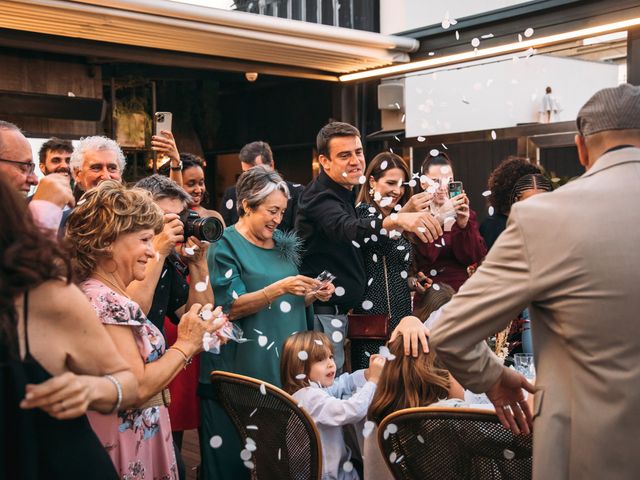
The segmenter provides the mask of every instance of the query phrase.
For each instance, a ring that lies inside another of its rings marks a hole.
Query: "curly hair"
[[[116,181],[110,180],[101,183],[95,188],[85,193],[68,219],[65,239],[68,243],[74,271],[77,281],[85,281],[95,269],[99,261],[111,258],[109,247],[123,234],[152,228],[157,235],[163,228],[163,212],[153,201],[151,193],[139,188],[128,188]]]
[[[512,203],[512,194],[515,183],[523,176],[529,174],[542,174],[542,168],[530,162],[528,158],[510,156],[494,169],[490,175],[488,181],[488,187],[491,192],[488,198],[490,205],[494,207],[497,212],[508,216]]]
[[[247,200],[247,205],[249,209],[253,210],[259,207],[271,193],[277,190],[283,193],[288,200],[290,196],[288,187],[286,183],[278,173],[262,165],[258,165],[242,173],[239,178],[236,184],[237,200],[237,210],[240,217],[244,217],[246,212],[242,201]]]
[[[17,297],[49,280],[63,279],[71,282],[71,264],[64,251],[52,237],[41,231],[32,218],[25,201],[7,181],[0,176],[0,203],[3,207],[0,211],[0,280],[0,338],[12,354],[16,353],[15,348],[17,317],[14,301]]]

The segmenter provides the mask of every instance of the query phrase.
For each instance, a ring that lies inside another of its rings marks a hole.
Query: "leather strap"
[[[171,402],[171,397],[169,389],[165,388],[146,401],[143,405],[138,408],[143,409],[154,407],[158,407],[163,406],[168,407]]]
[[[391,310],[390,301],[390,297],[388,281],[388,276],[386,260],[386,256],[383,256],[383,264],[385,281],[386,293],[387,295],[388,313],[390,321],[392,317]]]

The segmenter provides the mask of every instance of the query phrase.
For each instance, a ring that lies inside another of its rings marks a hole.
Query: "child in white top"
[[[300,405],[314,420],[320,433],[323,457],[323,480],[358,480],[359,476],[350,461],[351,453],[345,443],[342,430],[343,425],[354,424],[362,420],[366,415],[385,361],[380,355],[372,355],[369,368],[365,370],[359,370],[351,374],[344,374],[335,380],[336,369],[331,344],[328,338],[323,333],[310,331],[297,333],[289,337],[283,347],[281,358],[281,379],[284,390],[293,395]]]

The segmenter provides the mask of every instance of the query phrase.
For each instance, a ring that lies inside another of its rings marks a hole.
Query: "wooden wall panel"
[[[87,64],[81,59],[76,57],[63,57],[24,51],[5,49],[0,54],[0,90],[61,95],[66,95],[71,92],[78,97],[103,98],[101,69]],[[71,138],[101,133],[99,122],[74,121],[13,115],[6,115],[2,119],[15,123],[23,129],[28,136],[47,137],[54,135]]]

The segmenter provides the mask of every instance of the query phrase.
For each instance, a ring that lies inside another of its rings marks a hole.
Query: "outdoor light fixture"
[[[407,73],[428,68],[474,60],[509,53],[516,52],[582,38],[623,30],[640,25],[640,17],[617,22],[543,37],[528,39],[518,42],[480,49],[476,49],[461,53],[385,67],[349,74],[341,75],[338,79],[342,82],[346,82],[384,76],[388,76]]]

